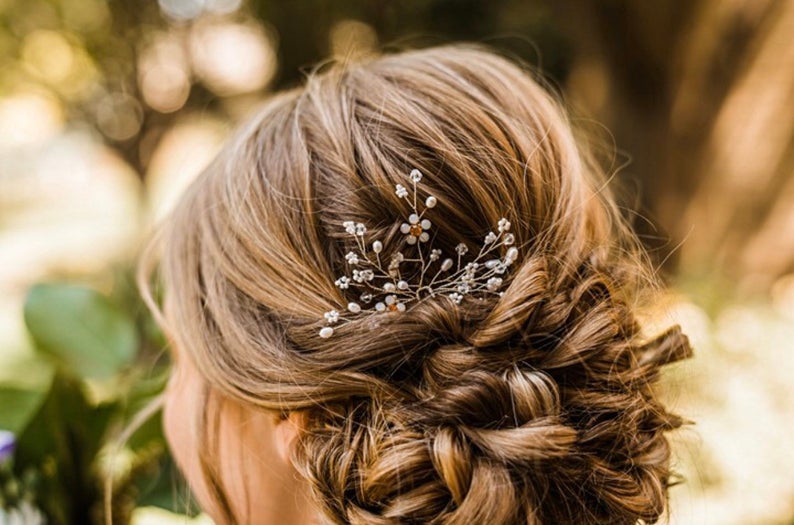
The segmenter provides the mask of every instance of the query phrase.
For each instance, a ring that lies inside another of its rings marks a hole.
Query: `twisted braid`
[[[309,434],[303,441],[299,461],[335,522],[356,524],[439,523],[635,523],[638,518],[654,522],[664,510],[670,450],[662,432],[680,427],[683,420],[662,408],[651,388],[661,365],[689,356],[688,340],[676,326],[651,341],[643,342],[631,308],[608,291],[613,287],[607,275],[592,267],[550,284],[550,262],[540,257],[527,259],[498,303],[476,310],[489,313],[462,334],[459,327],[477,314],[461,311],[459,323],[435,322],[431,332],[446,342],[425,350],[419,374],[403,383],[400,396],[363,398],[318,416],[320,430]],[[383,353],[397,356],[391,372],[406,364],[399,343]],[[411,315],[429,319],[435,306]],[[463,339],[450,343],[450,334]]]

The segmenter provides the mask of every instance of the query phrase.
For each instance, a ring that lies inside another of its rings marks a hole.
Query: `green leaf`
[[[24,309],[25,323],[38,349],[54,358],[69,372],[83,378],[106,379],[117,373],[134,360],[138,347],[138,336],[134,323],[130,317],[120,310],[106,297],[94,290],[81,286],[65,284],[36,284],[29,290]]]
[[[0,387],[0,425],[0,429],[10,431],[17,435],[21,433],[37,412],[45,398],[45,392],[40,392],[24,390],[8,387]]]
[[[110,405],[92,406],[86,398],[80,382],[70,377],[56,375],[46,399],[25,429],[18,437],[13,467],[20,473],[30,468],[42,473],[39,493],[36,503],[48,516],[48,522],[54,525],[77,523],[91,523],[90,512],[101,500],[94,465],[114,407]]]

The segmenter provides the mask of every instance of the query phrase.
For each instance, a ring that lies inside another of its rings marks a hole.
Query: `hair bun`
[[[528,465],[543,460],[567,455],[576,440],[577,430],[561,423],[559,394],[553,380],[543,372],[513,368],[499,375],[480,370],[467,374],[456,384],[439,392],[418,405],[419,419],[425,421],[428,427],[443,425],[457,428],[461,434],[485,456],[498,461]]]

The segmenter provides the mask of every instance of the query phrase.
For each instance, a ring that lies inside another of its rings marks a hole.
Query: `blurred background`
[[[135,0],[0,0],[0,510],[0,522],[100,523],[106,502],[114,509],[114,522],[139,524],[203,522],[167,456],[154,400],[168,371],[163,341],[136,295],[130,270],[147,231],[218,149],[230,130],[271,92],[296,83],[319,60],[465,40],[487,43],[532,65],[557,89],[581,126],[599,130],[615,153],[614,167],[630,198],[636,226],[671,287],[650,322],[659,327],[680,322],[694,344],[696,358],[670,366],[661,386],[668,403],[695,423],[674,435],[675,464],[682,482],[671,490],[671,524],[794,524],[794,307],[794,2],[779,0],[670,0],[665,2],[548,0]],[[128,429],[124,446],[108,438]],[[107,480],[113,481],[113,497],[103,500]]]

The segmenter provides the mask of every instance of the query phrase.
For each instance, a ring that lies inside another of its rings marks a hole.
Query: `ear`
[[[291,465],[291,455],[295,440],[306,428],[306,421],[305,414],[298,411],[294,411],[284,415],[277,415],[275,423],[274,432],[275,447],[281,460]]]

